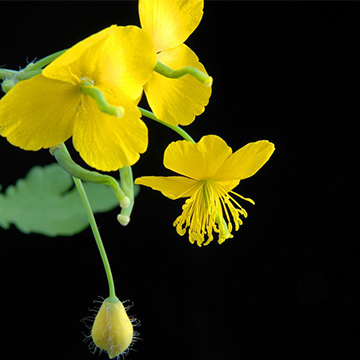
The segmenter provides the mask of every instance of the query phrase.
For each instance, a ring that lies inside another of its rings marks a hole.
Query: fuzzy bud
[[[122,303],[116,298],[106,298],[102,304],[96,317],[93,325],[91,334],[94,342],[100,349],[104,350],[108,353],[110,360],[125,352],[132,342],[134,333],[132,324]]]

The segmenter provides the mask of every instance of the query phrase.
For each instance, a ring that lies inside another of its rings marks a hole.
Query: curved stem
[[[158,61],[154,69],[155,72],[157,72],[162,75],[169,78],[176,79],[180,78],[186,75],[191,75],[205,86],[208,87],[212,86],[213,81],[212,77],[198,69],[194,67],[188,66],[183,67],[179,69],[175,70]]]
[[[95,183],[103,184],[110,187],[114,193],[119,203],[122,208],[126,208],[130,204],[130,199],[127,197],[117,181],[113,177],[106,175],[104,175],[95,171],[90,171],[83,168],[78,165],[73,161],[68,152],[61,144],[54,147],[50,148],[50,153],[54,156],[61,167],[68,173],[72,176],[81,180],[90,182]]]
[[[83,81],[80,87],[81,91],[88,95],[95,100],[96,103],[100,111],[104,112],[105,113],[116,117],[119,118],[124,114],[124,108],[121,106],[114,106],[109,104],[100,89],[96,88],[94,85],[87,81]]]
[[[156,118],[156,116],[151,112],[140,107],[138,107],[142,115],[148,118],[158,122],[163,125],[168,127],[177,133],[186,140],[191,142],[194,143],[196,143],[195,142],[191,136],[184,130],[178,126],[172,125],[165,122]]]
[[[99,232],[98,227],[96,223],[94,215],[85,190],[81,180],[77,178],[73,177],[73,180],[78,191],[81,199],[85,208],[86,213],[88,217],[89,221],[96,243],[104,266],[108,282],[109,288],[109,298],[112,299],[116,298],[115,288],[112,274],[109,261]],[[65,144],[63,144],[63,149],[67,152]]]

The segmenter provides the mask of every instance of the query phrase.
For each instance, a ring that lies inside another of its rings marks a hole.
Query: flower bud
[[[100,349],[104,350],[108,353],[110,360],[121,354],[129,347],[133,339],[134,332],[133,331],[133,326],[122,303],[116,298],[108,298],[104,300],[96,317],[93,325],[91,334],[94,342]]]
[[[16,79],[5,79],[1,84],[1,86],[2,90],[6,93],[8,92],[16,85],[17,81]]]

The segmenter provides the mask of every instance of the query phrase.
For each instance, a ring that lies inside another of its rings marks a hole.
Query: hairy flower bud
[[[105,350],[108,354],[110,359],[112,359],[126,351],[132,342],[134,333],[132,324],[122,303],[116,298],[108,298],[104,300],[96,317],[93,325],[91,334],[94,342],[100,349]]]

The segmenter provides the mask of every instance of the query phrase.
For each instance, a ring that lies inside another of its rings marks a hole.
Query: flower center
[[[213,239],[213,231],[219,234],[218,242],[221,243],[227,239],[234,237],[231,233],[234,223],[236,232],[243,223],[240,215],[247,217],[247,213],[235,199],[230,194],[230,193],[250,202],[254,203],[251,199],[247,199],[232,191],[227,191],[220,185],[211,179],[198,181],[195,192],[185,203],[182,208],[184,212],[175,220],[174,225],[179,235],[184,235],[188,227],[189,240],[192,243],[196,242],[198,246],[209,244]],[[207,240],[205,242],[205,236],[207,236]]]
[[[94,86],[95,84],[94,80],[88,77],[84,76],[82,77],[80,77],[80,86],[88,85],[89,86]]]

